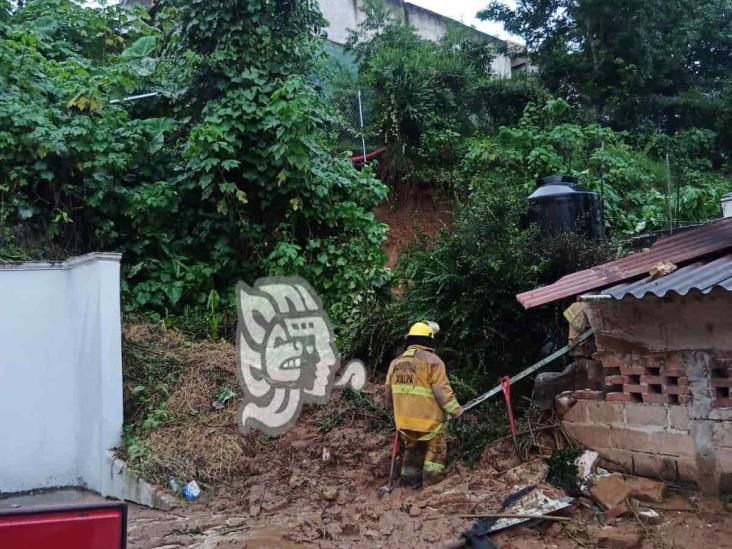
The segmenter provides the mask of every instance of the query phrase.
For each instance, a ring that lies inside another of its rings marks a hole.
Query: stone
[[[300,450],[308,448],[311,444],[312,441],[307,439],[304,439],[300,440],[295,440],[290,444],[291,448],[295,449]]]
[[[642,541],[642,536],[640,532],[629,528],[605,527],[597,531],[597,547],[609,549],[637,549],[641,547]]]
[[[324,487],[321,491],[321,496],[325,501],[332,502],[337,500],[339,493],[338,488],[334,487]]]
[[[625,480],[628,490],[628,495],[642,501],[659,503],[663,501],[667,490],[667,485],[664,483],[645,478],[634,477],[630,477]]]
[[[559,522],[554,522],[546,529],[545,535],[550,538],[557,538],[563,535],[563,531],[561,526]]]
[[[598,477],[593,480],[590,493],[594,499],[600,503],[607,509],[613,508],[624,502],[628,494],[628,487],[621,474],[612,474]]]

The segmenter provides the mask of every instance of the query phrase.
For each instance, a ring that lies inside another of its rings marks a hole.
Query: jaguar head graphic
[[[365,383],[365,369],[359,361],[350,361],[339,380],[333,383],[340,363],[330,323],[317,295],[306,281],[298,276],[258,279],[253,288],[241,282],[237,287],[237,299],[239,311],[238,342],[240,379],[244,393],[244,402],[241,412],[241,423],[244,433],[255,427],[273,436],[283,433],[297,421],[303,404],[307,402],[323,404],[328,401],[332,387],[349,385],[360,391]]]

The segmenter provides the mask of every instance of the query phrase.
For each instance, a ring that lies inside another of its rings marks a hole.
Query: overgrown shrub
[[[348,323],[351,312],[387,280],[381,245],[385,230],[370,211],[386,197],[386,189],[368,168],[358,172],[346,159],[332,158],[328,133],[332,113],[310,79],[321,57],[320,15],[316,1],[292,2],[206,0],[158,2],[155,22],[140,6],[133,12],[121,7],[88,8],[69,0],[32,1],[0,18],[0,221],[0,256],[19,259],[28,242],[40,242],[41,252],[55,246],[76,253],[99,249],[123,252],[125,309],[161,319],[208,306],[214,291],[225,307],[232,308],[234,282],[274,274],[301,274],[313,282],[337,323]],[[137,101],[121,101],[128,95],[153,89],[160,94]]]
[[[395,185],[427,184],[444,187],[453,183],[453,170],[461,157],[463,137],[480,129],[483,118],[477,94],[490,78],[490,64],[495,50],[489,42],[477,40],[455,25],[438,43],[421,38],[413,27],[401,18],[392,16],[382,0],[371,0],[364,5],[365,20],[351,36],[349,46],[358,63],[360,84],[369,90],[369,132],[388,149],[382,168],[389,182]]]

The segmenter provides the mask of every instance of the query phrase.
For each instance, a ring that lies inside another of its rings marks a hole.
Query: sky
[[[452,18],[470,26],[474,26],[478,29],[489,34],[500,38],[523,42],[520,38],[508,34],[500,23],[480,21],[475,16],[477,12],[483,9],[489,4],[490,0],[408,0],[409,2],[435,12]],[[502,3],[515,7],[517,0],[502,0]],[[86,0],[87,5],[98,5],[98,0]],[[107,0],[107,4],[116,4],[120,0]]]
[[[494,22],[486,22],[478,20],[475,16],[477,12],[483,9],[489,4],[490,0],[407,0],[411,3],[425,8],[440,14],[450,17],[468,25],[474,26],[478,29],[489,34],[500,38],[518,41],[516,37],[506,33],[503,28],[502,24]],[[514,7],[516,4],[516,0],[503,0],[503,3]]]

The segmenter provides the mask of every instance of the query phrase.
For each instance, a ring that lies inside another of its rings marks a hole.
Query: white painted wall
[[[329,40],[340,45],[346,44],[349,34],[348,30],[356,30],[358,26],[365,18],[361,8],[364,0],[320,0],[320,7],[325,19],[329,22],[329,26],[326,30]],[[429,40],[438,41],[446,32],[448,23],[451,19],[412,4],[398,0],[387,0],[386,6],[394,15],[404,17],[415,29],[420,36]],[[508,55],[497,54],[492,62],[491,71],[498,77],[507,78],[511,76],[511,59]],[[505,42],[495,37],[496,44]]]
[[[110,481],[108,450],[119,445],[123,418],[122,407],[121,332],[119,286],[120,258],[118,254],[94,253],[59,263],[33,263],[0,265],[0,492],[14,492],[56,486],[85,486],[106,495]]]

